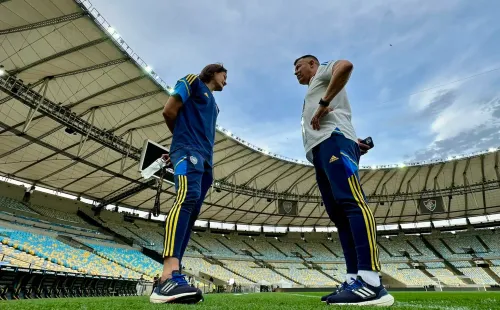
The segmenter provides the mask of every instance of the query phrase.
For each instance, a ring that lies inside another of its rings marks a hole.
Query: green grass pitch
[[[157,305],[149,304],[149,297],[120,297],[98,298],[72,298],[50,299],[7,301],[0,301],[0,309],[18,310],[23,309],[37,310],[44,309],[98,310],[103,309],[107,310],[156,309],[245,309],[268,310],[281,309],[285,310],[298,309],[314,309],[333,308],[319,301],[319,297],[323,295],[322,293],[256,293],[254,294],[205,294],[205,302],[195,305],[167,305],[161,304]],[[479,310],[486,309],[496,310],[500,309],[500,292],[393,292],[396,302],[390,309],[407,310],[420,309],[443,310]],[[359,307],[340,307],[344,309],[359,309]],[[361,309],[371,309],[366,306]]]

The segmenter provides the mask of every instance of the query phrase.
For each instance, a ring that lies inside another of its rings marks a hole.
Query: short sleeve
[[[171,95],[180,97],[180,98],[184,104],[194,92],[196,89],[198,81],[198,76],[193,74],[189,74],[184,77],[177,81],[177,82]]]
[[[320,68],[321,67],[325,68],[322,70],[321,77],[322,80],[327,80],[329,81],[331,79],[334,66],[336,65],[338,61],[334,61],[332,60],[333,61],[324,62],[320,64]]]

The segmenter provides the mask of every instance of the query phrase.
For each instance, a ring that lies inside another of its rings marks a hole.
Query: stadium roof
[[[167,146],[172,139],[162,119],[161,110],[169,95],[167,84],[122,40],[120,36],[87,1],[62,0],[0,1],[0,63],[3,67],[0,81],[4,81],[0,101],[0,172],[10,177],[36,183],[57,190],[97,200],[106,199],[118,192],[126,190],[141,183],[137,160],[145,138]],[[203,206],[199,219],[235,223],[305,226],[325,226],[330,224],[319,197],[313,168],[309,165],[272,154],[249,144],[219,126],[216,136],[214,176],[216,180]],[[499,151],[495,149],[473,156],[421,164],[360,170],[362,185],[379,224],[386,224],[499,213],[500,191]],[[8,77],[15,77],[47,99],[52,106],[66,107],[56,113],[37,105],[36,101],[11,97],[5,89]],[[145,210],[151,210],[155,196],[155,189],[147,189],[120,202],[124,205]],[[444,197],[443,213],[424,214],[418,207],[419,198]],[[277,213],[279,199],[298,201],[298,216],[286,216]],[[162,212],[168,212],[174,198],[172,185],[167,185],[163,195]],[[71,123],[86,124],[81,131],[67,130]]]

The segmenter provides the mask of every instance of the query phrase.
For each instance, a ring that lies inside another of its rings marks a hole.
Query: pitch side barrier
[[[103,276],[97,276],[85,274],[52,271],[28,268],[8,266],[0,266],[0,299],[8,300],[45,298],[81,297],[114,296],[138,296],[137,289],[139,282],[144,282],[144,280]]]

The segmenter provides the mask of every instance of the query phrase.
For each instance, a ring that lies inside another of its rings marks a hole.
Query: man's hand
[[[169,154],[163,154],[161,158],[162,158],[162,159],[165,163],[167,168],[171,168],[172,166],[171,160]]]
[[[319,105],[319,106],[316,112],[311,121],[311,124],[314,130],[319,130],[320,128],[320,120],[326,115],[332,111],[333,111],[333,109],[327,106]]]
[[[361,155],[365,155],[371,148],[371,147],[363,143],[362,144],[362,139],[359,139],[358,137],[358,144],[361,154]]]

